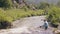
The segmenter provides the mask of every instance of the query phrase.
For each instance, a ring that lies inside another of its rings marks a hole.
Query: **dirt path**
[[[33,16],[35,17],[31,17],[23,18],[19,20],[13,22],[13,26],[14,24],[13,28],[9,29],[3,30],[0,31],[0,34],[53,34],[52,29],[54,29],[49,27],[48,30],[45,30],[41,28],[38,28],[38,27],[43,25],[44,24],[43,20],[45,19],[45,16]]]

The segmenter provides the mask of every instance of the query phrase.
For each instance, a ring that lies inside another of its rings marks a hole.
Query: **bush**
[[[39,9],[45,9],[46,7],[50,7],[50,4],[46,2],[40,2],[39,6],[38,4],[36,8]]]
[[[4,11],[3,9],[0,9],[0,27],[1,25],[0,29],[2,29],[9,28],[12,23],[10,23],[18,19],[26,17],[29,17],[33,15],[34,16],[43,15],[41,14],[45,11],[41,10],[37,10],[35,11],[33,10],[29,10],[29,8],[26,12],[24,9],[9,9]]]
[[[11,28],[12,24],[6,21],[0,21],[0,29],[4,29]]]
[[[60,8],[56,7],[51,7],[48,11],[48,18],[47,18],[49,22],[50,20],[52,26],[53,25],[54,27],[58,27],[59,22],[60,24],[59,20],[60,22],[59,18],[60,16],[58,15],[60,15],[59,11],[60,13]]]
[[[12,6],[12,0],[0,0],[0,7],[2,7],[7,8]]]

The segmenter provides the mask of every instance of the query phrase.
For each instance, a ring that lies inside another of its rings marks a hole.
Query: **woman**
[[[48,24],[47,20],[44,20],[44,25],[46,31],[48,28]]]

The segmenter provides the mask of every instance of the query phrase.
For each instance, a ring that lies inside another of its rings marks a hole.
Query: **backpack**
[[[44,26],[47,27],[49,25],[46,23],[44,23]]]

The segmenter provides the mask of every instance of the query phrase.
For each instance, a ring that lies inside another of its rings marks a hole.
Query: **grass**
[[[48,10],[48,18],[47,18],[49,22],[50,20],[51,24],[53,24],[53,26],[58,26],[60,22],[60,8],[58,7],[54,7],[56,6],[52,7],[49,9]]]
[[[12,23],[12,22],[21,18],[34,16],[39,16],[44,14],[44,10],[38,9],[40,10],[36,10],[26,9],[11,9],[3,10],[1,7],[0,9],[0,21],[6,21],[10,23]],[[47,10],[48,12],[47,16],[48,22],[49,20],[52,24],[57,25],[60,23],[60,8],[58,7],[54,7],[56,6],[52,7]],[[26,11],[25,12],[25,10],[26,10]]]
[[[5,21],[11,22],[18,19],[26,17],[35,16],[41,15],[45,12],[42,10],[29,10],[25,11],[24,9],[9,9],[4,11],[3,9],[0,9],[0,21],[6,20]]]
[[[45,12],[42,10],[31,10],[29,9],[25,11],[24,9],[11,9],[3,10],[1,7],[0,9],[0,27],[1,25],[0,29],[9,28],[12,26],[12,22],[21,18],[34,16],[39,16],[43,14]]]

